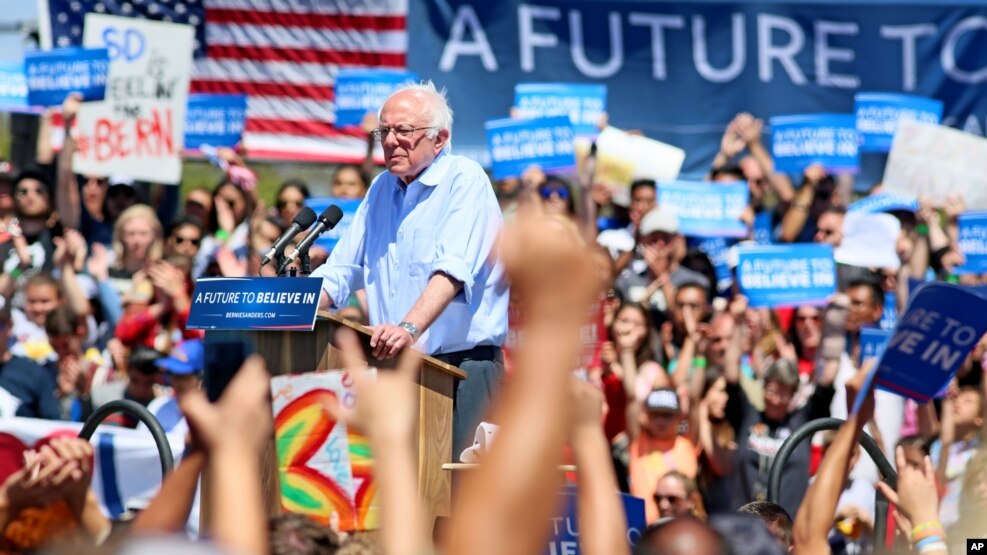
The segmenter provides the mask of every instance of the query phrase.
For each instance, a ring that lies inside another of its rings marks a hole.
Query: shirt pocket
[[[431,266],[435,258],[435,254],[436,226],[416,227],[411,234],[411,242],[408,250],[409,254],[409,258],[408,262],[410,275],[415,276],[428,275],[431,271]]]

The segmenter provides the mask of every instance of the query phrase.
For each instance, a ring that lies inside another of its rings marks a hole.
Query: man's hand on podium
[[[372,328],[374,332],[369,345],[374,349],[373,356],[379,359],[389,359],[401,352],[407,347],[412,346],[416,341],[408,329],[394,324],[381,324]]]

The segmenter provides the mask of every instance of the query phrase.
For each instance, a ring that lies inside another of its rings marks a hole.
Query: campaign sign
[[[38,106],[51,106],[60,105],[70,93],[80,93],[84,101],[95,101],[104,99],[109,70],[109,52],[107,48],[66,48],[47,51],[29,52],[25,54],[24,65],[27,82],[29,103]]]
[[[336,75],[334,89],[335,123],[337,127],[360,125],[367,112],[377,112],[391,93],[404,83],[417,81],[417,75],[410,71],[379,69],[339,69]]]
[[[751,307],[796,306],[806,304],[823,304],[836,290],[836,269],[831,245],[812,244],[773,245],[768,246],[754,245],[738,245],[739,263],[737,269],[737,278],[742,294],[747,297]]]
[[[856,173],[859,167],[858,140],[855,116],[844,114],[812,114],[802,115],[779,116],[770,118],[772,151],[776,171],[791,174],[801,174],[805,168],[813,164],[820,164],[828,173]]]
[[[313,210],[316,214],[321,214],[330,204],[336,204],[342,211],[343,217],[337,225],[331,230],[325,232],[315,241],[314,245],[325,249],[330,252],[349,228],[360,204],[361,199],[337,199],[325,197],[306,199],[305,204]]]
[[[662,207],[670,207],[679,219],[681,235],[691,237],[746,237],[749,231],[745,223],[739,219],[748,204],[749,194],[747,182],[722,183],[674,181],[660,183],[658,187],[659,203]]]
[[[0,66],[0,111],[5,112],[30,113],[41,112],[40,108],[30,106],[27,99],[28,92],[23,64],[19,63],[10,63],[2,62]]]
[[[201,94],[193,94],[189,96],[184,129],[184,143],[186,148],[198,149],[203,145],[210,145],[218,147],[234,147],[239,143],[244,130],[247,107],[247,95]]]
[[[914,198],[892,193],[879,193],[874,195],[870,195],[852,203],[847,208],[847,213],[877,213],[899,211],[916,212],[919,207],[918,201]]]
[[[860,150],[870,152],[889,152],[900,120],[918,121],[926,123],[939,124],[943,113],[943,102],[936,100],[922,97],[892,93],[865,93],[855,94],[855,104],[856,126],[861,138]]]
[[[181,179],[184,126],[193,54],[194,28],[188,25],[87,12],[83,32],[83,44],[88,47],[107,48],[109,53],[109,73],[104,101],[86,102],[80,107],[74,132],[77,147],[73,161],[73,171],[80,174],[108,175],[118,173],[128,175],[135,179],[164,184],[177,184]]]
[[[570,117],[576,135],[597,135],[600,118],[606,111],[607,85],[585,84],[540,83],[519,83],[515,86],[514,117],[522,119],[532,119],[563,115]]]
[[[570,487],[559,494],[563,499],[564,511],[561,516],[552,519],[552,531],[546,555],[577,555],[581,553],[579,542],[580,529],[577,506],[577,495],[575,487]],[[627,525],[626,536],[629,548],[633,548],[647,528],[644,500],[627,494],[620,494]]]
[[[763,210],[755,214],[754,223],[752,231],[752,238],[754,242],[760,245],[769,245],[773,243],[773,224],[772,212],[768,210]]]
[[[220,330],[294,330],[311,331],[314,327],[322,283],[320,279],[247,277],[243,278],[200,278],[196,283],[187,325],[187,329]]]
[[[897,295],[896,291],[887,291],[885,294],[884,306],[881,320],[879,322],[879,327],[883,330],[893,330],[897,322]]]
[[[875,366],[874,378],[878,387],[912,399],[920,403],[926,403],[946,386],[964,360],[987,330],[987,299],[961,287],[941,282],[929,282],[918,288],[898,322],[883,354]]]
[[[731,245],[727,240],[721,237],[713,237],[702,239],[690,239],[689,244],[690,248],[695,248],[704,253],[710,260],[713,265],[717,283],[716,282],[717,291],[725,291],[729,289],[733,283],[733,275],[729,263],[729,249]]]
[[[891,331],[873,327],[864,327],[860,329],[860,357],[861,361],[880,358],[883,354],[886,347],[887,343],[891,336]]]
[[[549,174],[554,171],[571,170],[575,168],[574,131],[568,116],[557,116],[553,117],[525,120],[509,119],[494,120],[486,122],[487,137],[491,155],[493,175],[495,179],[518,177],[530,166],[537,165]]]
[[[954,269],[954,274],[978,274],[987,273],[987,212],[971,212],[958,215],[958,240],[960,249],[965,258],[964,264]]]

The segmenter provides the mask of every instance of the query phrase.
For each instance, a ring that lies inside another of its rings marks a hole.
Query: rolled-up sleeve
[[[322,279],[322,288],[337,307],[344,305],[351,293],[363,288],[364,274],[363,263],[365,252],[367,212],[369,204],[366,199],[359,206],[349,227],[342,235],[330,254],[327,262],[313,271],[309,277]]]
[[[485,174],[470,171],[466,171],[457,175],[452,185],[449,199],[445,207],[442,223],[436,234],[436,250],[431,269],[432,274],[442,272],[462,283],[463,287],[456,300],[464,301],[469,305],[472,301],[477,278],[492,259],[492,251],[502,220],[491,185]]]

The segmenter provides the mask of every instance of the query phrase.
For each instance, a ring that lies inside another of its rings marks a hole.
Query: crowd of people
[[[217,404],[208,404],[199,388],[204,361],[201,331],[186,329],[195,279],[208,276],[271,276],[259,261],[311,195],[309,185],[295,178],[282,183],[270,209],[257,198],[257,178],[236,150],[219,151],[222,175],[213,189],[195,188],[179,199],[177,187],[137,183],[127,177],[73,174],[71,124],[81,102],[73,95],[62,106],[66,140],[59,154],[50,147],[50,114],[42,115],[36,164],[0,174],[0,385],[15,416],[80,422],[112,399],[130,399],[150,408],[167,430],[189,435],[187,452],[149,507],[127,524],[104,516],[90,491],[92,447],[82,440],[59,440],[25,457],[24,467],[5,478],[0,497],[4,550],[15,552],[74,538],[58,552],[92,549],[94,544],[125,552],[171,552],[186,540],[159,536],[182,531],[202,469],[211,471],[210,540],[196,549],[251,553],[543,553],[553,515],[561,461],[576,463],[581,547],[584,553],[859,553],[891,549],[928,554],[963,552],[967,538],[987,538],[987,450],[980,448],[987,409],[987,336],[975,346],[943,397],[923,404],[863,386],[869,364],[862,357],[860,331],[905,308],[910,280],[942,279],[975,285],[977,278],[952,274],[963,261],[956,230],[964,199],[953,197],[940,206],[920,198],[918,211],[893,210],[901,229],[894,268],[838,267],[838,292],[825,304],[753,309],[729,275],[719,274],[702,242],[682,234],[676,212],[658,203],[659,182],[641,179],[617,189],[596,182],[592,153],[574,175],[547,175],[535,166],[516,178],[493,182],[446,152],[452,120],[401,126],[418,105],[395,103],[364,123],[369,145],[366,164],[335,167],[329,191],[333,198],[366,198],[338,252],[313,252],[313,266],[325,282],[326,306],[374,329],[375,356],[395,356],[415,345],[480,376],[456,395],[455,456],[480,418],[499,424],[497,439],[479,467],[457,482],[453,510],[434,542],[417,501],[412,447],[414,357],[403,356],[398,371],[365,379],[350,345],[349,365],[358,377],[356,411],[327,405],[330,415],[366,432],[373,447],[383,526],[373,538],[349,537],[290,514],[268,521],[261,502],[259,460],[272,429],[264,360],[251,357]],[[853,180],[810,165],[796,181],[775,171],[760,119],[742,112],[728,124],[706,179],[748,183],[751,203],[740,217],[758,242],[841,244],[846,208],[856,197]],[[422,215],[455,222],[404,238],[399,227],[381,232],[389,209],[393,189],[433,211]],[[846,422],[799,445],[782,465],[780,490],[769,500],[769,475],[782,442],[811,420],[832,416]],[[395,260],[393,270],[362,268],[370,255],[390,264],[386,232],[427,249],[440,243],[449,260]],[[648,528],[632,549],[617,490],[644,499]],[[871,435],[897,470],[897,484],[887,484],[857,444],[862,433]],[[457,178],[450,193],[419,177],[430,164]],[[374,180],[374,142],[382,143],[389,168]],[[875,511],[876,490],[894,503],[890,516]],[[404,92],[417,102],[433,102],[428,87]],[[416,166],[420,141],[434,149],[424,166]],[[120,414],[108,424],[135,428],[138,423]],[[847,409],[860,394],[867,399],[856,414]],[[889,523],[886,537],[875,536],[879,518]],[[460,301],[473,312],[448,316]],[[478,305],[504,310],[476,316]],[[380,308],[388,294],[406,299]],[[388,279],[363,280],[375,270]],[[726,256],[735,277],[736,257]]]

